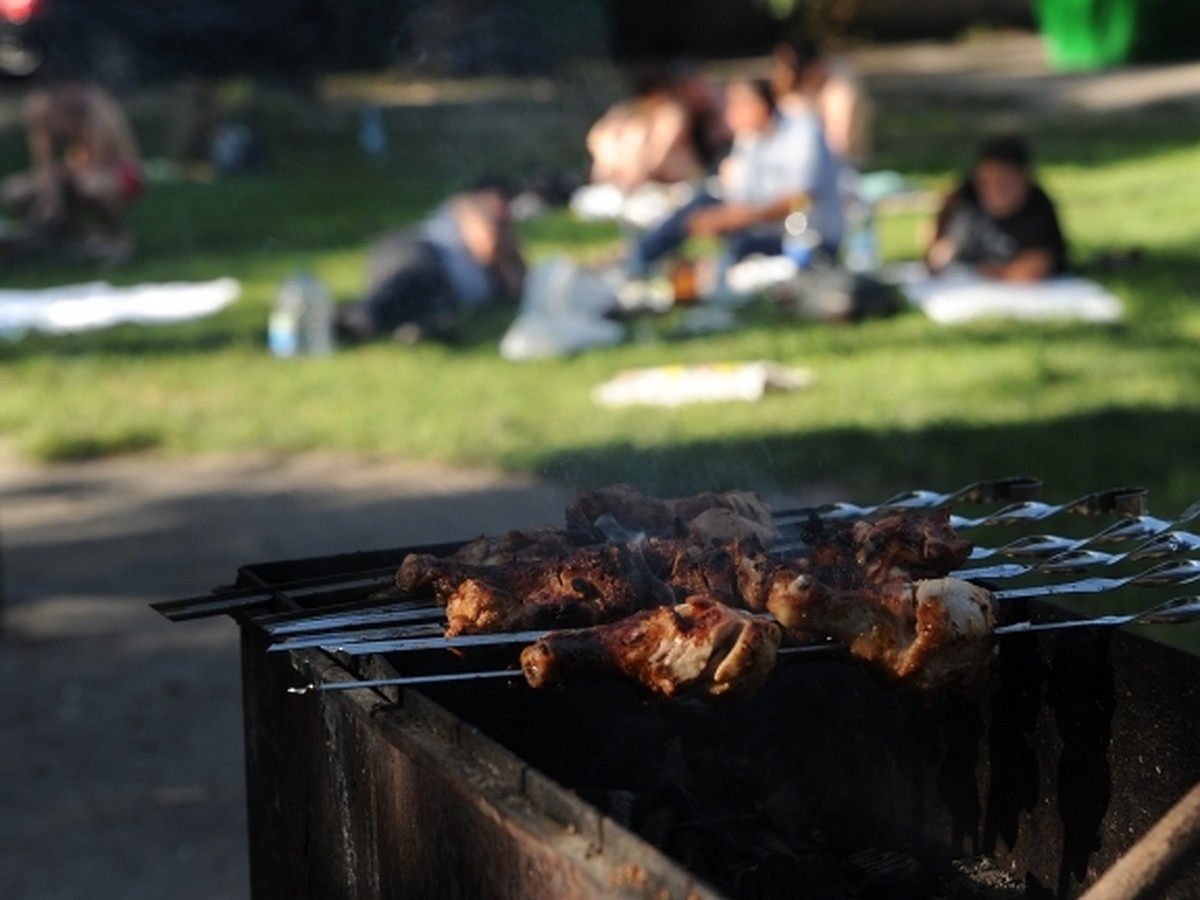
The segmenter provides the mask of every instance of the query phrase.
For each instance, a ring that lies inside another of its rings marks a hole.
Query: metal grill
[[[837,885],[855,885],[882,897],[1077,897],[1195,784],[1200,753],[1200,660],[1117,626],[1146,622],[1156,636],[1187,634],[1200,602],[1181,590],[1200,578],[1200,538],[1191,531],[1200,503],[1166,519],[1151,515],[1145,490],[1120,487],[1057,503],[1043,501],[1037,480],[980,481],[955,492],[911,491],[866,507],[843,503],[776,513],[780,553],[795,552],[812,516],[829,521],[869,519],[898,510],[950,509],[954,527],[976,547],[957,575],[983,582],[1000,598],[1000,651],[977,696],[934,697],[881,688],[865,668],[830,660],[831,646],[798,648],[785,659],[811,662],[777,666],[759,694],[735,704],[641,703],[621,681],[578,683],[569,690],[531,690],[507,683],[520,634],[487,638],[501,643],[462,655],[442,634],[441,611],[428,596],[395,596],[394,574],[407,553],[452,554],[458,543],[242,565],[235,587],[154,606],[171,620],[229,613],[241,624],[252,883],[254,895],[350,900],[364,896],[756,898],[740,879],[786,873],[784,897],[813,888],[811,861]],[[1181,872],[1192,843],[1174,842],[1173,873],[1152,872],[1158,886],[1174,881],[1172,898],[1198,896],[1200,872]],[[1011,891],[969,879],[959,893],[929,883],[962,865],[1007,877]],[[674,833],[658,826],[680,796],[688,801]],[[765,807],[784,817],[764,823]]]

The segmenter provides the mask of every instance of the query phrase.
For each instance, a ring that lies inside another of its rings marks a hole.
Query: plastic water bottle
[[[880,261],[873,213],[870,204],[860,201],[853,201],[849,207],[847,213],[848,232],[845,239],[844,262],[847,269],[857,273],[869,273],[878,268]]]
[[[360,124],[358,138],[360,148],[367,157],[377,164],[381,163],[386,155],[387,147],[387,136],[383,123],[382,112],[378,106],[371,105],[363,108],[360,117]]]
[[[291,357],[301,355],[328,355],[333,350],[333,334],[334,306],[331,295],[324,283],[310,273],[299,273],[290,277],[281,285],[268,325],[268,346],[276,357]]]
[[[783,253],[794,261],[799,269],[808,269],[813,267],[822,241],[820,234],[810,226],[808,218],[804,212],[793,212],[785,218],[782,242]]]

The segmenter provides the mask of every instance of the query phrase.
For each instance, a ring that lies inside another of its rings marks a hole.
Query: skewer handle
[[[519,669],[448,673],[423,675],[321,683],[312,683],[302,686],[288,688],[288,693],[295,695],[302,695],[313,692],[329,692],[399,686],[413,686],[427,684],[507,678],[520,678],[524,675]]]

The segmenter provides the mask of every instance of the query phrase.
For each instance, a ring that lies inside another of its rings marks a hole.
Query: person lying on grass
[[[1053,201],[1034,178],[1030,151],[1025,140],[1017,136],[999,136],[986,140],[978,150],[972,172],[947,198],[936,217],[934,235],[924,259],[932,274],[956,265],[966,266],[985,277],[1008,282],[1036,282],[1064,272],[1067,267],[1067,246]]]
[[[366,293],[362,299],[340,307],[335,321],[341,337],[356,341],[388,336],[402,343],[451,337],[463,314],[497,300],[514,301],[520,297],[526,268],[511,211],[512,191],[502,179],[489,177],[448,198],[434,213],[418,225],[386,232],[374,241],[369,251]]]

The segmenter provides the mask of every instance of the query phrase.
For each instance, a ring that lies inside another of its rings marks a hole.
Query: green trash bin
[[[1051,65],[1058,70],[1097,69],[1129,61],[1137,36],[1138,0],[1036,0],[1035,9],[1041,33],[1046,40]]]

